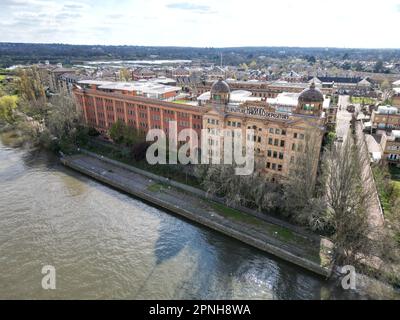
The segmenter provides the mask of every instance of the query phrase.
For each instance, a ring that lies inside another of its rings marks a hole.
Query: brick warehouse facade
[[[255,160],[258,165],[258,172],[272,181],[281,181],[290,175],[290,169],[298,160],[301,154],[305,152],[306,143],[314,145],[308,147],[315,152],[315,157],[310,158],[312,170],[312,180],[316,178],[319,160],[319,154],[328,119],[323,108],[324,97],[321,91],[317,89],[313,83],[298,95],[296,105],[289,111],[283,112],[279,110],[279,106],[272,107],[264,101],[256,101],[232,104],[230,86],[225,82],[220,80],[212,85],[209,103],[205,105],[207,109],[203,117],[203,125],[212,135],[208,142],[210,157],[215,153],[223,154],[225,136],[220,133],[222,129],[234,129],[241,130],[242,143],[244,146],[246,140],[253,139]],[[246,133],[247,129],[253,129],[255,134],[252,138]]]

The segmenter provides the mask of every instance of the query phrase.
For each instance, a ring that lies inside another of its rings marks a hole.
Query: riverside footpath
[[[174,214],[214,230],[315,273],[324,277],[329,277],[332,272],[331,253],[332,243],[327,239],[308,232],[278,219],[272,218],[251,210],[242,208],[233,208],[225,206],[222,200],[214,198],[210,199],[203,190],[191,187],[105,157],[81,149],[79,154],[61,157],[61,162],[68,167],[121,191],[143,200],[152,205],[163,209],[170,213]]]

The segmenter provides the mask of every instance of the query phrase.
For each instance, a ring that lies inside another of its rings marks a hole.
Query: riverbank
[[[259,249],[324,277],[329,277],[332,271],[331,260],[331,244],[327,239],[291,229],[287,226],[258,218],[253,215],[226,206],[213,200],[205,198],[204,191],[172,181],[110,159],[87,152],[71,156],[64,156],[61,160],[64,165],[104,183],[141,199],[156,206],[229,236]]]

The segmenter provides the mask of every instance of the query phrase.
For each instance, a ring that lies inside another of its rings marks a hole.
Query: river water
[[[357,293],[350,293],[312,274],[227,237],[169,214],[63,167],[54,156],[44,151],[11,148],[0,144],[0,299],[161,299],[332,299],[363,298]],[[42,277],[41,270],[44,265],[53,265],[56,270],[56,290],[44,290],[41,285]]]

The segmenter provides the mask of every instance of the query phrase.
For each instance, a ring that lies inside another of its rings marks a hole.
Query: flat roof
[[[267,103],[273,105],[292,106],[297,106],[298,102],[298,98],[300,94],[301,93],[292,93],[284,92],[279,94],[274,98],[267,98]]]
[[[112,83],[113,82],[108,81],[96,80],[82,80],[77,82],[79,83],[78,84],[96,85],[104,85]]]
[[[259,97],[254,97],[250,91],[244,90],[232,90],[230,94],[230,102],[234,103],[237,102],[256,101],[260,101],[263,100]],[[197,97],[197,100],[200,100],[205,101],[210,100],[211,95],[209,90]]]
[[[150,94],[160,94],[177,91],[181,90],[181,87],[165,85],[150,81],[136,81],[134,82],[108,82],[99,86],[99,89],[117,90],[134,92],[140,92]]]
[[[294,107],[298,105],[298,98],[301,93],[283,92],[278,94],[275,98],[267,98],[267,103],[272,105],[274,106],[278,105],[279,106],[289,106]],[[324,97],[323,105],[323,109],[329,108],[331,100],[329,97]]]
[[[100,88],[99,89],[119,90],[128,91],[132,91],[130,92],[136,91],[136,88],[132,85],[134,84],[115,82],[109,82],[111,83],[106,83],[98,87]]]
[[[166,85],[159,82],[174,80],[167,78],[157,78],[149,80],[143,80],[131,82],[119,82],[99,80],[93,80],[91,79],[78,81],[78,84],[95,85],[100,89],[126,91],[133,92],[135,91],[150,94],[161,94],[181,90],[181,88],[177,86]]]

